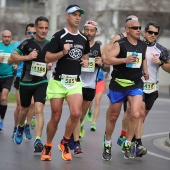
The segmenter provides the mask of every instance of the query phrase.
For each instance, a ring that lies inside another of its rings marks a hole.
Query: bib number
[[[138,56],[136,56],[136,62],[132,63],[128,63],[127,62],[126,67],[131,68],[140,68],[142,63],[142,53],[138,53]],[[133,54],[132,53],[132,52],[127,52],[127,57]]]
[[[75,88],[77,85],[77,75],[70,75],[62,74],[61,79],[61,83],[63,87],[68,88]]]
[[[155,91],[156,91],[156,85],[157,84],[153,83],[144,82],[144,86],[143,91],[146,93],[151,93]]]
[[[87,68],[83,67],[82,66],[81,71],[86,72],[94,72],[95,68],[95,58],[89,58],[89,63]]]
[[[0,57],[4,57],[3,61],[1,63],[7,64],[8,62],[9,56],[10,58],[10,53],[0,53]]]
[[[30,74],[36,76],[43,77],[45,75],[46,71],[46,63],[39,62],[33,61],[32,64]]]

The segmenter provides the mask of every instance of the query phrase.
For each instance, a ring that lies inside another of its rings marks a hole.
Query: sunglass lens
[[[158,35],[159,33],[158,32],[148,31],[147,31],[150,35],[155,34],[153,35]]]

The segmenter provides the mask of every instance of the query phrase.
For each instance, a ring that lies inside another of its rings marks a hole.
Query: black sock
[[[132,142],[135,142],[136,141],[135,134],[133,138],[132,137]]]
[[[79,139],[78,141],[74,141],[74,146],[76,143],[80,143]]]
[[[6,111],[7,109],[7,105],[4,105],[0,104],[0,115],[2,120],[4,120]]]
[[[141,139],[136,139],[137,146],[136,144],[137,148],[139,145],[142,145],[142,143]]]

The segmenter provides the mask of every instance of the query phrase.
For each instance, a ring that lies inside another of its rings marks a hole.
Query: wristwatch
[[[158,66],[162,66],[164,63],[161,59],[161,64]]]

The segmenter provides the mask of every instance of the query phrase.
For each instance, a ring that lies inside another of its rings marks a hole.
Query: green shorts
[[[60,81],[52,79],[49,80],[51,81],[49,81],[46,93],[46,97],[47,99],[60,98],[64,98],[69,95],[74,94],[82,94],[82,82],[77,82],[77,86],[74,88],[66,88],[62,86]]]

